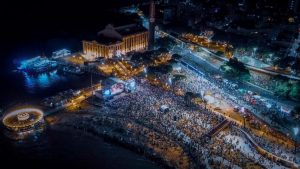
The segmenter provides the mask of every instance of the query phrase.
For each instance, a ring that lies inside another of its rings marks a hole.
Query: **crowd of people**
[[[124,93],[104,102],[103,107],[98,107],[90,106],[89,111],[93,112],[92,116],[70,123],[74,127],[83,126],[84,130],[90,130],[102,133],[114,133],[118,135],[118,140],[140,147],[158,155],[173,166],[177,168],[193,168],[192,166],[206,165],[212,168],[247,168],[251,165],[260,168],[264,166],[268,168],[272,168],[278,164],[258,155],[254,149],[250,151],[244,151],[242,145],[235,137],[242,137],[240,133],[232,128],[218,135],[210,140],[207,140],[206,135],[224,121],[225,118],[213,110],[203,105],[187,105],[183,97],[172,92],[172,90],[167,91],[160,87],[151,84],[142,77],[136,78],[136,91],[129,93]],[[226,105],[232,108],[240,102],[226,92],[235,88],[223,90],[211,79],[204,78],[185,67],[182,67],[181,73],[188,77],[177,82],[175,88],[179,88],[186,92],[202,93],[204,98],[208,94],[215,98],[219,105]],[[278,144],[268,142],[268,140],[260,140],[257,135],[254,139],[267,149],[273,144],[273,149],[277,151],[279,155],[287,151],[284,148],[280,149],[276,146]],[[168,108],[166,111],[162,109],[163,106]],[[228,135],[236,136],[228,139]],[[249,146],[246,139],[244,144]],[[108,124],[105,128],[103,124]]]
[[[254,135],[256,134],[251,134],[251,136],[259,146],[263,147],[265,150],[277,156],[289,161],[296,162],[298,161],[295,156],[293,147],[290,146],[283,142],[280,144],[279,144],[275,141],[271,140],[267,140],[264,136],[264,134],[261,135],[263,136]],[[250,132],[248,129],[249,133],[251,133],[253,132]]]
[[[236,128],[236,126],[232,126],[232,127],[226,130],[221,132],[215,139],[214,137],[214,144],[209,146],[216,147],[214,152],[215,154],[214,155],[228,154],[228,155],[226,160],[233,162],[239,166],[242,166],[242,168],[247,168],[248,165],[255,166],[259,168],[263,168],[262,166],[266,167],[267,168],[287,168],[283,166],[282,166],[274,161],[268,159],[257,152],[256,150],[245,137],[243,133]],[[223,147],[229,147],[230,151],[224,150],[226,151],[223,151]]]
[[[222,116],[214,114],[208,111],[209,110],[191,108],[186,106],[183,98],[174,94],[170,92],[163,91],[163,89],[152,86],[148,83],[140,83],[136,92],[127,95],[107,104],[108,106],[113,108],[116,114],[129,117],[137,121],[143,121],[147,126],[151,126],[157,130],[168,134],[173,136],[177,138],[181,138],[186,144],[190,143],[190,139],[199,139],[210,130],[223,120]],[[164,105],[170,108],[168,112],[163,112],[160,107]]]
[[[198,93],[210,91],[211,95],[218,96],[220,100],[225,100],[232,107],[245,103],[242,105],[247,105],[246,101],[242,98],[238,99],[235,97],[230,96],[227,92],[233,93],[237,93],[233,89],[227,86],[223,86],[222,83],[217,86],[218,83],[214,83],[213,79],[208,81],[208,80],[198,75],[196,75],[197,73],[190,70],[184,67],[181,72],[188,77],[181,81],[180,83],[176,82],[176,86],[184,90],[184,92],[192,91]],[[265,137],[261,136],[256,136],[258,135],[251,133],[254,137],[256,142],[265,149],[270,152],[279,157],[281,157],[286,160],[296,162],[296,158],[292,151],[291,147],[287,145],[285,147],[283,142],[278,140],[274,141],[264,138],[276,135],[275,137],[281,137],[269,128],[258,120],[252,116],[249,120],[253,125],[255,122],[256,128],[260,129],[265,128],[264,130],[274,134],[265,134]],[[264,103],[257,102],[257,105],[253,106],[253,105],[246,107],[252,110],[258,109],[258,107],[263,111],[269,111],[265,105],[261,105]],[[223,90],[226,89],[228,90]]]
[[[181,143],[181,145],[188,145],[193,148],[202,155],[209,158],[207,160],[211,162],[212,153],[216,153],[216,147],[224,148],[222,142],[215,140],[210,145],[209,149],[204,148],[197,140],[201,140],[202,137],[213,128],[225,119],[221,116],[213,113],[200,107],[195,108],[186,106],[183,98],[174,94],[171,92],[167,92],[160,88],[152,86],[146,82],[138,84],[137,91],[123,96],[110,102],[107,102],[106,106],[110,109],[110,113],[124,118],[125,117],[133,120],[137,123],[148,127],[155,131],[160,132]],[[235,153],[224,153],[227,152],[232,152],[230,144],[227,143],[226,151],[221,151],[222,153],[217,155],[219,158],[228,159],[227,161],[231,161],[230,165],[231,167],[235,165],[239,166],[243,166],[245,160],[247,161],[248,156],[246,156],[240,152],[238,152],[239,156],[232,155]],[[160,109],[161,105],[166,105],[170,108],[169,112],[162,112]],[[254,161],[248,159],[249,162],[254,163]]]

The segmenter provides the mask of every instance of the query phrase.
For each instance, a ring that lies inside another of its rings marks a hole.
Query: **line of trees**
[[[279,96],[285,97],[296,100],[300,100],[300,82],[298,81],[293,81],[285,77],[279,75],[274,77],[273,78],[273,86],[275,94]]]
[[[295,120],[300,121],[300,105],[296,106],[291,112],[291,115]]]
[[[193,102],[191,101],[196,100],[200,102],[204,103],[205,107],[206,110],[207,101],[203,98],[202,97],[200,93],[186,92],[184,96],[184,100],[186,105],[188,106],[192,106],[193,104]]]

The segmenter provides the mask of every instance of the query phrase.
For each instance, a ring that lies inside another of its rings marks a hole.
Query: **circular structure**
[[[40,109],[32,108],[22,108],[8,113],[4,116],[3,121],[4,126],[11,130],[16,131],[24,131],[32,129],[41,122],[43,121],[43,113]]]
[[[25,112],[23,113],[21,113],[17,115],[18,122],[19,121],[23,121],[28,120],[30,116],[29,113]]]

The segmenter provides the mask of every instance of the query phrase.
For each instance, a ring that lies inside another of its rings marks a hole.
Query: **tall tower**
[[[149,25],[149,36],[148,49],[151,50],[153,49],[154,45],[155,28],[155,5],[154,0],[150,0],[150,10],[149,19],[150,17],[149,22],[150,22]]]
[[[297,13],[299,9],[299,0],[289,0],[288,5],[288,10],[293,12]]]

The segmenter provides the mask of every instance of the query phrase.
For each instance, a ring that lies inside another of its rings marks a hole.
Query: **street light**
[[[257,47],[254,47],[253,50],[253,55],[251,56],[255,56],[257,49]]]
[[[172,84],[172,78],[170,76],[168,79],[168,82],[171,86]]]
[[[296,153],[297,139],[297,134],[299,133],[299,129],[300,128],[297,127],[293,128],[293,129],[295,137],[295,155]]]
[[[245,124],[246,126],[246,118],[245,120],[246,117],[247,116],[243,115],[243,120],[244,128],[246,128]]]

